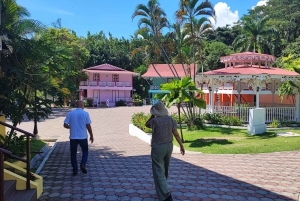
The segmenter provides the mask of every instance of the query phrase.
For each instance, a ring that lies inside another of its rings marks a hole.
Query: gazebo
[[[300,93],[297,89],[295,96],[291,97],[284,96],[282,101],[278,95],[278,90],[282,83],[292,80],[297,83],[300,76],[297,72],[272,67],[272,63],[275,62],[275,57],[271,55],[252,52],[243,52],[221,57],[220,61],[225,64],[224,68],[210,71],[196,75],[196,85],[203,90],[204,94],[203,98],[207,103],[207,112],[212,113],[216,112],[226,115],[237,115],[246,122],[248,122],[249,109],[262,107],[266,108],[266,122],[272,122],[274,118],[275,120],[300,121]]]

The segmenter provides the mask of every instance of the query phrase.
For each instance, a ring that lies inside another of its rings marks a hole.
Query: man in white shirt
[[[64,121],[64,125],[63,126],[68,129],[70,129],[70,146],[71,158],[71,162],[73,169],[73,176],[77,175],[78,173],[77,154],[77,150],[78,144],[79,144],[82,150],[82,157],[80,165],[80,170],[81,168],[82,173],[87,174],[86,165],[88,157],[88,139],[87,141],[88,136],[87,131],[88,131],[90,135],[90,140],[92,144],[94,140],[92,129],[90,123],[91,125],[91,120],[89,115],[88,112],[84,111],[84,101],[80,100],[76,102],[76,109],[68,113],[67,116]]]

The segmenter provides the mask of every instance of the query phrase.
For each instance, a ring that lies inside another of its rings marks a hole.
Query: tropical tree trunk
[[[181,103],[178,103],[177,105],[179,120],[180,129],[181,139],[184,144],[184,140],[182,130],[181,114],[180,111]]]

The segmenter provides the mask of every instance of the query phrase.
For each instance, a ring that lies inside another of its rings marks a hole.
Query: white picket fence
[[[271,122],[275,119],[279,121],[295,121],[296,107],[264,107],[266,110],[266,122]],[[248,107],[228,106],[214,106],[213,113],[219,113],[220,115],[233,116],[239,117],[239,118],[245,122],[249,122],[249,110],[255,108],[253,107]],[[210,105],[207,105],[206,112],[209,113],[212,111]]]

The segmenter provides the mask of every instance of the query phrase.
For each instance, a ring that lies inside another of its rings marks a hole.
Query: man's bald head
[[[83,100],[79,100],[77,101],[76,102],[76,107],[78,108],[82,108],[83,110],[84,106],[84,101]]]

